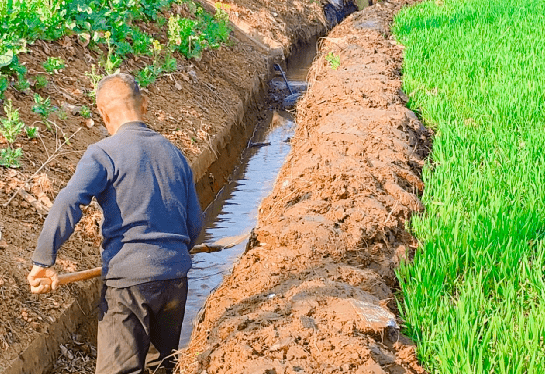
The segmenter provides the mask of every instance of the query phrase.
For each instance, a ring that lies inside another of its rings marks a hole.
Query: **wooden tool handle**
[[[102,269],[101,267],[97,267],[92,269],[71,273],[62,274],[58,276],[59,284],[62,285],[74,282],[93,278],[101,276]]]

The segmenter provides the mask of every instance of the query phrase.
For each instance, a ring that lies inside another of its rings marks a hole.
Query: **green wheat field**
[[[544,308],[545,246],[544,103],[544,17],[544,0],[517,1],[513,0],[437,0],[425,2],[403,10],[395,19],[393,31],[397,39],[406,47],[403,74],[404,89],[410,98],[410,108],[420,114],[425,124],[436,132],[428,167],[424,171],[426,213],[412,220],[411,227],[421,244],[412,263],[402,266],[398,273],[401,286],[399,302],[409,336],[418,344],[418,355],[424,366],[433,373],[544,373]]]

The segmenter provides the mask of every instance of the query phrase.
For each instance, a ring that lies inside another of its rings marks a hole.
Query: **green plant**
[[[114,54],[114,49],[110,31],[105,31],[105,35],[108,51],[107,55],[99,63],[105,70],[108,74],[112,74],[116,73],[119,66],[121,65],[122,61],[121,57],[115,53]]]
[[[93,87],[93,89],[89,94],[90,97],[95,97],[95,92],[97,84],[98,84],[103,77],[103,76],[99,74],[97,70],[95,65],[91,65],[91,72],[85,72],[84,75],[88,78],[89,78],[90,82]]]
[[[0,99],[3,99],[5,90],[7,89],[9,85],[9,81],[7,77],[0,73]]]
[[[331,69],[336,70],[339,68],[340,64],[340,56],[333,53],[334,52],[330,52],[325,56],[325,60],[328,62]]]
[[[65,68],[64,60],[60,58],[53,57],[49,56],[46,61],[42,64],[44,69],[49,73],[52,74],[56,72]]]
[[[56,111],[58,109],[51,105],[50,97],[43,99],[39,94],[35,94],[34,97],[35,104],[32,108],[33,112],[41,116],[42,121],[46,126],[48,130],[52,130],[49,119],[50,114]]]
[[[20,148],[14,149],[13,144],[21,131],[24,127],[24,123],[20,119],[18,110],[13,108],[11,100],[8,100],[4,105],[4,110],[6,113],[6,118],[0,119],[0,132],[8,143],[8,148],[0,149],[0,165],[6,167],[19,167],[19,160],[22,154],[22,150]]]
[[[153,56],[153,60],[152,65],[147,65],[142,69],[137,72],[136,77],[139,83],[142,87],[146,87],[150,84],[154,82],[161,73],[165,71],[172,71],[176,70],[177,63],[170,53],[166,54],[163,60],[161,56],[162,47],[158,40],[154,40],[152,44],[151,51]]]
[[[25,131],[27,135],[28,138],[32,139],[37,137],[38,135],[38,127],[27,127],[29,126],[25,127]]]
[[[393,34],[405,47],[403,86],[410,99],[408,105],[422,114],[423,121],[436,130],[430,161],[423,171],[425,188],[422,200],[427,213],[412,218],[412,230],[421,244],[412,262],[403,264],[397,273],[401,289],[400,309],[407,328],[406,333],[416,342],[419,359],[430,373],[524,373],[531,374],[544,373],[545,337],[545,268],[545,176],[544,153],[545,93],[544,27],[545,2],[541,0],[520,1],[512,0],[446,0],[441,4],[429,0],[404,9],[396,16]]]
[[[64,110],[62,109],[57,111],[57,116],[59,119],[63,121],[67,120],[68,116],[67,112]]]
[[[19,75],[18,79],[15,83],[14,86],[18,91],[22,92],[28,90],[30,87],[30,82],[23,76],[25,75]]]
[[[80,113],[82,117],[87,118],[91,118],[91,113],[92,115],[90,108],[85,105],[84,104],[81,108]]]
[[[35,81],[34,88],[38,90],[46,87],[48,83],[47,77],[43,75],[38,75],[35,77]]]

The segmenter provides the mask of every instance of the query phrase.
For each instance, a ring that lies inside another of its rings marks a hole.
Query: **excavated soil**
[[[422,191],[421,170],[430,145],[430,133],[405,105],[407,98],[401,91],[400,71],[404,49],[390,37],[389,26],[394,14],[411,0],[382,2],[352,15],[321,41],[320,50],[309,75],[311,87],[297,107],[297,130],[292,142],[293,147],[279,175],[272,193],[260,204],[258,225],[245,253],[234,267],[233,272],[209,298],[201,314],[188,348],[180,352],[181,373],[221,373],[424,373],[417,361],[414,344],[399,332],[403,322],[398,318],[393,293],[397,285],[394,271],[401,261],[412,257],[418,242],[405,230],[411,215],[423,210],[419,197]],[[340,66],[335,70],[325,58],[330,52],[340,57]]]
[[[18,56],[27,67],[32,84],[36,75],[46,75],[49,83],[43,88],[19,92],[12,88],[7,90],[6,98],[11,99],[27,126],[39,126],[40,137],[32,139],[20,135],[15,145],[22,147],[24,155],[19,169],[0,168],[0,334],[0,373],[19,359],[30,343],[51,333],[52,326],[64,317],[69,307],[74,304],[85,314],[82,300],[93,294],[97,284],[88,281],[66,286],[49,295],[31,295],[26,279],[31,263],[30,258],[49,207],[57,194],[67,183],[87,146],[103,138],[106,134],[92,100],[88,95],[94,87],[86,75],[106,51],[99,49],[91,50],[76,37],[67,37],[55,42],[39,41],[28,47],[28,53]],[[177,54],[178,70],[159,79],[145,90],[150,103],[146,121],[150,127],[163,134],[184,151],[197,173],[198,185],[202,206],[208,204],[225,181],[252,131],[252,124],[263,114],[261,104],[266,88],[265,84],[271,73],[272,55],[282,58],[294,44],[326,30],[327,26],[320,3],[305,0],[267,1],[231,0],[230,18],[236,25],[229,44],[217,50],[204,52],[201,59],[189,61]],[[99,229],[101,214],[96,203],[84,208],[84,216],[71,239],[60,250],[56,266],[58,272],[74,272],[100,265],[99,247],[100,243]],[[32,110],[34,92],[50,98],[53,105],[61,109],[49,118],[56,123],[49,132]],[[47,74],[41,65],[48,56],[61,57],[66,63],[66,68],[54,74]],[[121,67],[121,72],[131,72],[152,62],[147,56],[128,60]],[[159,40],[166,41],[165,32],[153,25],[142,25]],[[85,354],[92,353],[93,347],[80,343],[78,335],[72,335],[73,343]],[[92,108],[92,120],[84,119],[77,111],[82,104]],[[189,14],[186,6],[174,6],[174,12],[184,16]],[[219,147],[227,147],[228,153],[218,159]],[[83,368],[73,368],[58,372],[84,372]],[[0,147],[6,147],[6,141],[0,135]],[[39,357],[35,357],[37,364],[48,365]],[[214,2],[202,2],[210,10]],[[277,53],[271,50],[272,45],[283,50]],[[41,368],[31,368],[26,364],[29,372],[36,372]],[[60,349],[67,358],[75,355]],[[241,29],[254,36],[249,38]]]

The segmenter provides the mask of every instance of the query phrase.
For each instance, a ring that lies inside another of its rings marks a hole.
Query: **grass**
[[[532,0],[525,2],[510,0],[439,0],[425,2],[403,10],[395,19],[393,31],[398,40],[406,46],[403,85],[410,98],[409,107],[421,114],[425,123],[436,131],[433,149],[423,176],[426,186],[423,198],[427,213],[412,220],[412,228],[421,245],[412,263],[403,265],[398,272],[401,288],[400,305],[409,335],[417,343],[419,358],[427,369],[435,373],[544,373],[544,279],[545,275],[544,162],[544,0]]]

